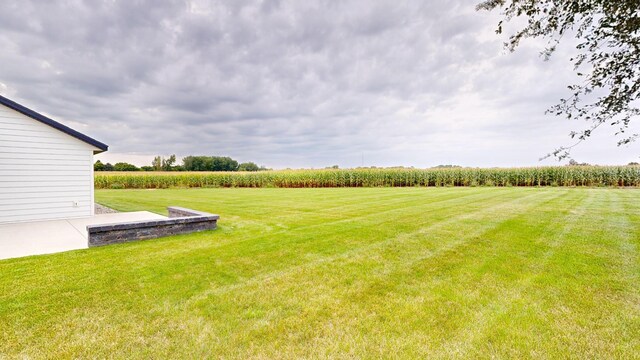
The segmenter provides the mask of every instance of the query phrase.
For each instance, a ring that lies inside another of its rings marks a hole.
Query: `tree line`
[[[241,163],[229,157],[217,156],[187,156],[182,159],[182,165],[175,165],[177,160],[175,155],[172,155],[167,158],[160,156],[155,156],[150,166],[138,167],[132,164],[124,162],[119,162],[114,164],[108,163],[103,163],[98,159],[94,164],[94,171],[259,171],[270,170],[263,166],[259,166],[253,162],[247,162]]]

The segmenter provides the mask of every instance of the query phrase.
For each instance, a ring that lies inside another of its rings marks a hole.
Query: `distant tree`
[[[99,160],[97,160],[94,164],[94,171],[104,171],[105,165]]]
[[[161,171],[162,169],[162,159],[160,156],[156,156],[153,160],[151,165],[155,171]]]
[[[631,162],[627,165],[630,166],[635,166],[640,165],[640,163],[636,162]]]
[[[176,161],[176,157],[174,153],[173,155],[166,159],[164,157],[160,156],[156,156],[153,160],[151,166],[154,170],[155,171],[171,171]]]
[[[570,159],[568,165],[571,166],[590,166],[590,164],[586,163],[580,163],[577,161],[573,159]]]
[[[546,112],[572,119],[581,119],[590,124],[580,131],[572,131],[569,136],[576,141],[568,146],[560,147],[548,155],[561,159],[568,158],[571,149],[591,136],[593,132],[603,124],[609,124],[617,127],[618,145],[626,144],[636,139],[640,134],[628,134],[629,123],[640,115],[638,104],[640,96],[640,4],[638,0],[485,0],[476,6],[478,10],[491,10],[499,8],[504,17],[498,24],[496,33],[502,34],[504,22],[522,18],[524,26],[510,36],[504,47],[513,52],[524,38],[542,38],[548,40],[548,47],[541,53],[547,60],[555,51],[557,46],[565,35],[572,36],[578,40],[576,46],[577,54],[569,60],[574,64],[574,72],[584,80],[577,84],[569,86],[570,96],[551,108]]]
[[[238,167],[237,171],[260,171],[260,167],[256,164],[252,162],[244,162],[246,163],[241,163]]]
[[[132,164],[131,164],[124,162],[117,162],[113,167],[113,171],[137,171],[140,169],[139,168]]]
[[[433,168],[461,168],[461,166],[459,165],[452,165],[449,164],[445,165],[438,165]]]
[[[154,168],[151,166],[143,166],[139,169],[142,171],[154,171]]]
[[[112,164],[108,163],[104,164],[104,170],[102,171],[114,171],[114,166]]]
[[[229,157],[225,157],[213,156],[212,159],[212,167],[211,171],[237,171],[239,166],[237,161],[234,160]]]
[[[212,171],[213,161],[212,157],[206,156],[187,156],[182,159],[184,171]]]
[[[333,165],[331,166],[324,168],[326,169],[339,169],[339,166],[337,165]]]
[[[173,154],[167,159],[162,158],[162,170],[165,171],[171,171],[172,169],[173,164],[176,162],[176,158],[175,154]]]
[[[187,156],[183,158],[183,167],[185,171],[237,171],[239,166],[238,162],[229,157],[211,156]]]

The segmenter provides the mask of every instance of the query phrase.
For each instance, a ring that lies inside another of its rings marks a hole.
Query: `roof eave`
[[[0,104],[8,107],[26,116],[43,123],[67,134],[92,146],[99,150],[94,150],[94,155],[108,150],[108,145],[94,139],[79,132],[53,120],[13,101],[0,95]]]

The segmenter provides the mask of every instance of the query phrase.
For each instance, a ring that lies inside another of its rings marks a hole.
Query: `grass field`
[[[0,262],[0,357],[95,358],[480,358],[639,358],[640,346],[640,189],[477,188],[198,189],[166,190],[105,190],[95,193],[99,202],[121,210],[151,210],[162,214],[170,204],[221,214],[217,231]]]

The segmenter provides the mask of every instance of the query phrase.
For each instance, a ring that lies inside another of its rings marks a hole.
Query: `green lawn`
[[[96,192],[97,201],[120,210],[149,210],[161,213],[171,204],[220,214],[219,230],[208,232],[58,254],[0,261],[0,357],[67,358],[76,357],[153,358],[546,358],[640,358],[640,190],[544,188],[351,188],[343,189],[252,189],[110,190]]]

